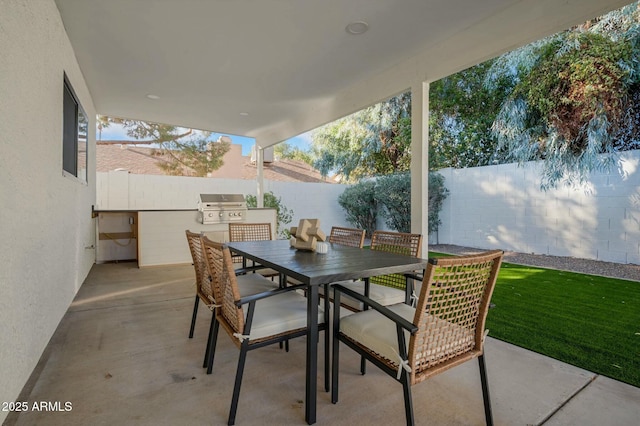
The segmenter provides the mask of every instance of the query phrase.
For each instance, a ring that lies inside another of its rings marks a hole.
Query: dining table
[[[360,279],[393,273],[409,273],[415,271],[422,271],[427,265],[427,260],[411,256],[346,246],[329,242],[326,254],[308,250],[299,250],[291,247],[289,240],[228,242],[226,244],[233,253],[279,272],[282,277],[290,277],[307,286],[307,325],[308,329],[306,353],[305,419],[308,424],[316,423],[317,397],[317,355],[319,332],[318,320],[319,288],[339,281]],[[325,391],[329,391],[328,363],[325,362]],[[328,341],[330,323],[327,323],[325,345]],[[328,310],[326,310],[325,320],[328,320]]]

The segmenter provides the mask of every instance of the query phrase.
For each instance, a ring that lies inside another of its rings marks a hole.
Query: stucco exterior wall
[[[446,169],[440,171],[450,192],[444,203],[441,215],[442,224],[437,235],[437,242],[480,248],[496,248],[527,253],[544,254],[592,259],[622,263],[640,264],[640,150],[622,153],[622,175],[616,171],[609,173],[593,173],[588,183],[580,188],[561,187],[545,192],[539,189],[540,163],[531,162],[522,167],[515,164],[508,164],[456,170]],[[434,235],[429,240],[434,243]]]
[[[0,0],[0,157],[0,259],[0,325],[0,401],[14,401],[28,379],[59,322],[94,262],[95,230],[90,208],[95,201],[95,108],[53,0],[22,1]],[[90,121],[88,147],[88,185],[62,174],[63,72],[67,75]],[[8,414],[0,410],[0,424]]]

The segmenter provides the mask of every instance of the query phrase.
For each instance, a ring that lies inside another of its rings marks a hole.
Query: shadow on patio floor
[[[20,398],[29,403],[30,411],[10,414],[3,425],[178,425],[224,425],[227,419],[238,353],[226,334],[220,333],[213,374],[208,377],[201,367],[211,312],[200,307],[194,339],[187,339],[195,291],[193,269],[191,265],[138,269],[134,263],[95,265],[58,328]],[[491,338],[485,347],[495,423],[501,425],[600,425],[604,424],[635,425],[640,417],[640,389],[617,382]],[[288,353],[273,346],[252,351],[248,357],[238,410],[237,425],[304,424],[305,340],[295,339]],[[392,425],[404,423],[402,392],[399,384],[372,366],[364,377],[359,374],[359,358],[351,351],[341,350],[340,401],[334,406],[330,401],[330,394],[319,389],[317,407],[318,425]],[[413,387],[413,394],[417,425],[484,425],[481,391],[477,363],[471,362]],[[49,408],[62,408],[55,411],[38,411],[31,408],[41,402],[50,403]],[[323,363],[321,347],[319,365]],[[319,367],[319,384],[323,383]]]

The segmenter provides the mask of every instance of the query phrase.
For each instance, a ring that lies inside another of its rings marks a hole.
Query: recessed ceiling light
[[[160,99],[160,96],[153,94],[147,94],[146,96],[147,98],[152,100],[156,100]]]
[[[243,116],[247,116],[250,114],[247,112],[240,112],[239,115]]]
[[[369,24],[363,21],[355,21],[348,24],[345,29],[349,34],[357,35],[365,33],[368,29],[369,28]]]

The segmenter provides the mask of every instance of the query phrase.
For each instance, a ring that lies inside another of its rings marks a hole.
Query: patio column
[[[429,82],[417,82],[411,86],[412,104],[411,163],[411,232],[423,234],[423,241],[421,257],[426,258],[428,253],[428,146],[429,136],[428,132],[429,114]]]
[[[257,208],[264,208],[264,152],[263,148],[259,146],[256,139],[255,147],[256,155],[257,177],[257,192],[256,196],[257,202]]]

